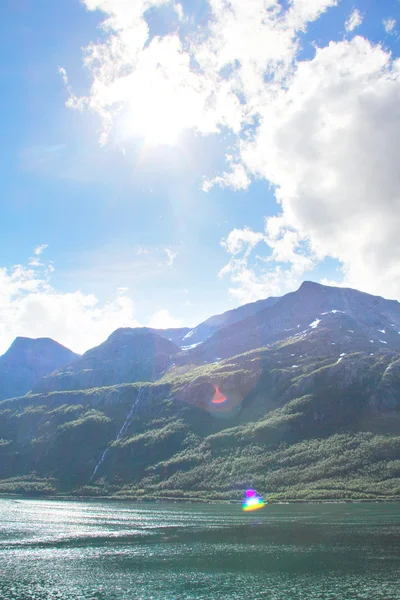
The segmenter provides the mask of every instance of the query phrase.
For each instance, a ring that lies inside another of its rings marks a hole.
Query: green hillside
[[[315,339],[292,338],[267,348],[252,351],[214,364],[172,367],[155,383],[135,383],[83,390],[46,392],[0,402],[0,493],[47,494],[152,499],[230,500],[241,498],[244,488],[253,486],[272,500],[293,500],[362,499],[400,500],[400,355],[392,351],[356,352],[338,357],[337,350],[316,351]],[[212,401],[222,397],[227,399],[217,404]]]

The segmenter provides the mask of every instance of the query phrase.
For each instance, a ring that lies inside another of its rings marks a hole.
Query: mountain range
[[[256,487],[271,499],[400,499],[400,303],[354,290],[304,282],[296,292],[248,304],[211,318],[192,329],[121,328],[115,331],[106,341],[79,357],[53,340],[18,338],[0,359],[0,467],[0,493],[63,494],[151,499],[230,500],[240,497],[244,487]]]

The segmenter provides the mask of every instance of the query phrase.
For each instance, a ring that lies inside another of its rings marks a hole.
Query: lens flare
[[[218,386],[214,386],[215,390],[215,391],[214,395],[212,399],[212,403],[217,404],[219,404],[224,402],[228,399],[227,398],[219,389]]]
[[[265,503],[261,496],[257,494],[256,490],[250,489],[245,492],[245,494],[242,505],[243,510],[247,512],[262,509],[265,505]]]

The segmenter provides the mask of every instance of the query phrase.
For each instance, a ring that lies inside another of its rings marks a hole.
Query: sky
[[[400,301],[400,0],[134,0],[3,0],[0,4],[1,161],[0,264],[0,354],[6,351],[16,336],[51,337],[79,353],[100,343],[118,327],[150,326],[160,328],[196,325],[210,316],[252,301],[293,291],[305,280],[351,287]]]

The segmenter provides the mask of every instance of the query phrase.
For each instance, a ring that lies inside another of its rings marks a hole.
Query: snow
[[[387,344],[387,342],[382,340],[380,340],[378,341],[384,344]]]
[[[202,343],[203,342],[199,342],[194,344],[186,346],[182,346],[181,349],[183,351],[187,351],[192,349],[196,347]]]
[[[300,324],[298,324],[297,327],[298,329],[300,326]]]
[[[385,329],[381,330],[378,329],[377,331],[382,333],[385,334],[386,334],[386,333]]]
[[[184,337],[183,339],[185,339],[189,338],[194,334],[195,330],[194,328],[193,330],[189,331]]]
[[[309,324],[309,328],[310,327],[314,329],[317,328],[319,324],[321,321],[321,319],[316,318],[313,322]]]

